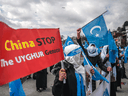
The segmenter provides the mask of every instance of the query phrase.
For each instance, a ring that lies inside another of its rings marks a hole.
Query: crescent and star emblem
[[[99,28],[101,32],[101,27],[99,26],[95,26],[91,28],[90,33],[93,34],[92,31],[97,28]],[[99,37],[99,34],[95,33],[97,34],[94,36]]]
[[[70,42],[73,43],[70,41],[69,40],[67,44],[68,46]]]
[[[12,92],[11,89],[12,88],[9,88],[9,92]]]

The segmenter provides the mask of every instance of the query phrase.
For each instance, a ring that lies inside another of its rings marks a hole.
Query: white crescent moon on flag
[[[73,43],[70,41],[69,40],[67,44],[68,46],[70,42]]]
[[[90,33],[93,34],[92,32],[95,28],[99,28],[101,32],[101,27],[99,26],[95,26],[91,28]]]

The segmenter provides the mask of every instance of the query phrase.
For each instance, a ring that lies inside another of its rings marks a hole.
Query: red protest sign
[[[28,75],[36,72],[43,69],[53,65],[60,61],[64,59],[63,51],[61,41],[59,30],[58,28],[40,29],[18,29],[16,30],[9,27],[5,24],[1,22],[0,23],[0,64],[0,85],[2,85],[17,79]]]

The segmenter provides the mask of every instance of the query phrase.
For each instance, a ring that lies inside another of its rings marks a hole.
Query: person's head
[[[83,63],[83,60],[82,53],[81,49],[79,49],[80,46],[75,44],[71,44],[71,45],[66,46],[64,50],[65,55],[66,53],[65,60],[66,60],[70,63],[77,66],[77,67]]]
[[[95,44],[92,43],[91,46],[96,47]]]
[[[87,51],[89,56],[94,57],[99,54],[98,52],[98,48],[96,48],[96,45],[92,43],[93,44],[89,44],[88,48],[87,46]]]
[[[68,56],[72,53],[70,52],[75,53],[75,51],[74,50],[80,47],[80,46],[76,44],[72,44],[70,45],[69,45],[64,48],[64,54],[65,52],[66,56]],[[76,54],[81,52],[81,50],[77,50],[77,53]]]
[[[96,52],[96,48],[95,44],[90,44],[88,48],[90,54],[91,53],[92,54]]]

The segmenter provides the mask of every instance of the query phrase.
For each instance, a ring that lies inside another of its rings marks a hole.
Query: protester
[[[118,56],[116,69],[117,74],[116,81],[117,82],[116,85],[117,83],[116,91],[118,86],[119,87],[121,88],[121,68],[122,70],[121,58],[122,56],[121,51],[118,47]]]
[[[109,46],[107,45],[105,45],[102,50],[101,55],[101,59],[102,57],[103,65],[104,63],[107,68],[109,66],[112,67],[110,62],[109,61]],[[116,73],[115,67],[114,67],[111,73],[111,77],[110,84],[111,85],[110,88],[110,96],[116,96],[116,88],[115,83],[116,85],[116,81],[115,77],[116,79],[115,75],[116,77],[115,73]],[[106,72],[102,71],[101,74],[101,75],[105,77],[106,76]],[[114,72],[114,70],[115,70],[115,71]],[[100,83],[101,83],[101,82],[100,81]]]
[[[115,63],[111,63],[112,68],[111,77],[111,81],[110,92],[110,96],[116,96],[117,84],[117,68],[116,70],[117,67],[115,66],[119,66],[118,58],[116,56]]]
[[[124,59],[124,49],[122,48],[123,49],[119,49],[119,53],[121,62],[122,69],[121,67],[121,78],[126,78],[127,80],[126,72],[125,72]]]
[[[47,86],[47,69],[48,68],[44,69],[40,71],[39,70],[36,74],[36,90],[39,92],[43,92],[41,91],[46,90]]]
[[[81,32],[81,28],[77,29],[77,41],[82,48],[86,56],[90,61],[93,65],[94,67],[97,63],[98,65],[99,66],[101,70],[106,71],[104,72],[109,73],[110,70],[111,72],[112,68],[111,67],[107,67],[103,65],[100,55],[97,48],[96,48],[95,44],[88,44],[90,45],[86,48],[88,49],[85,49],[81,42],[80,34]],[[92,90],[93,92],[96,88],[96,81],[92,80]]]
[[[85,71],[83,65],[82,66],[83,61],[83,57],[81,53],[81,52],[73,56],[66,56],[74,50],[78,48],[79,47],[81,46],[75,44],[71,44],[71,45],[65,47],[64,51],[65,55],[66,53],[65,60],[63,60],[64,68],[65,69],[61,68],[61,64],[62,62],[57,63],[54,67],[53,66],[52,72],[55,76],[54,84],[53,85],[52,90],[52,94],[55,96],[78,96],[78,94],[84,94],[84,95],[79,95],[81,96],[85,96],[85,91],[84,86],[85,88],[84,80],[85,82]],[[93,75],[94,71],[94,70],[91,68],[90,70]],[[66,81],[66,83],[63,83],[64,78]],[[80,82],[78,81],[79,77],[80,76],[81,76],[80,78]],[[81,81],[81,85],[80,83]],[[82,84],[83,86],[81,86]],[[80,88],[82,87],[82,89]],[[80,91],[82,90],[82,92]]]
[[[101,55],[100,55],[102,59],[103,64],[107,67],[111,67],[112,69],[111,64],[109,61],[109,47],[110,46],[106,45],[104,46],[103,47],[103,48],[101,52]],[[107,75],[107,73],[102,70],[101,73],[102,76],[106,77]],[[101,82],[100,81],[100,83],[101,83]]]

